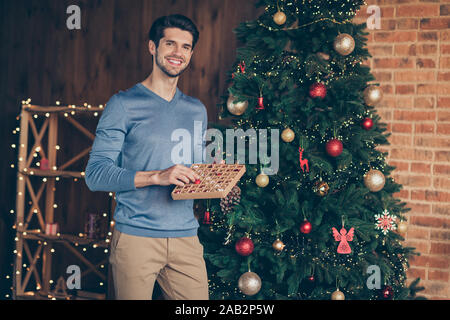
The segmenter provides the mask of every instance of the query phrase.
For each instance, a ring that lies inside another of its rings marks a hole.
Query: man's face
[[[154,55],[156,64],[162,72],[164,72],[167,76],[175,78],[182,74],[188,66],[193,53],[192,49],[193,37],[191,33],[177,28],[168,28],[164,30],[164,37],[160,39],[159,45],[157,49],[152,40],[150,43],[150,52]]]

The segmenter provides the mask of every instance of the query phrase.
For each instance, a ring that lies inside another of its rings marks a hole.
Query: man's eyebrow
[[[177,43],[176,42],[175,40],[166,39],[165,42]],[[191,48],[192,46],[192,45],[188,43],[184,43],[183,46],[187,46]]]

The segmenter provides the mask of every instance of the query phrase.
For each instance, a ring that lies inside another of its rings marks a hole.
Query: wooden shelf
[[[23,105],[23,109],[29,112],[40,114],[51,113],[55,113],[70,112],[74,111],[75,112],[101,112],[105,109],[104,108],[96,107],[83,107],[61,106],[45,106],[27,105]]]
[[[20,134],[18,156],[18,170],[16,190],[16,219],[15,223],[17,227],[16,250],[13,278],[13,298],[22,299],[105,299],[105,295],[87,292],[81,295],[81,291],[65,293],[61,296],[52,290],[52,284],[51,279],[55,276],[52,272],[52,250],[54,245],[62,246],[88,268],[82,274],[94,273],[104,282],[108,282],[103,270],[98,270],[108,263],[107,258],[95,264],[82,254],[79,249],[89,247],[103,249],[107,254],[110,242],[110,236],[102,239],[88,239],[83,233],[78,235],[59,233],[55,235],[48,235],[44,233],[46,222],[54,222],[56,182],[59,178],[80,179],[85,178],[85,173],[78,171],[68,171],[71,165],[79,161],[89,154],[96,135],[75,119],[75,114],[81,118],[100,115],[104,109],[102,105],[95,107],[90,106],[78,107],[73,105],[65,106],[39,106],[28,104],[22,104],[22,111],[20,117]],[[63,164],[57,161],[58,139],[58,122],[67,122],[89,139],[89,145]],[[40,167],[34,167],[33,161],[34,151],[39,152],[41,159],[48,159],[48,170],[44,170]],[[27,230],[33,215],[37,216],[41,230]],[[40,177],[44,183],[39,183],[39,189],[35,190],[38,184],[32,184],[30,176]],[[30,288],[30,281],[33,277],[36,284],[34,288]],[[27,204],[26,193],[31,197],[29,209]],[[42,211],[40,201],[45,196],[45,204]],[[27,259],[29,266],[24,266],[23,259]],[[43,121],[35,122],[39,115]],[[55,289],[62,287],[56,283]],[[32,140],[28,138],[32,133]],[[44,136],[47,141],[44,144]],[[32,151],[28,152],[30,146]]]
[[[24,239],[37,240],[52,242],[69,242],[73,244],[81,246],[95,244],[99,247],[104,248],[109,248],[109,238],[106,242],[107,239],[91,239],[84,237],[77,236],[69,234],[49,235],[39,231],[35,230],[18,230],[18,231]]]
[[[53,296],[52,293],[47,293],[40,291],[29,291],[25,292],[21,295],[17,295],[16,298],[18,300],[52,300],[53,298],[57,300],[106,300],[106,294],[102,294],[94,292],[82,291],[78,290],[76,295],[69,295],[65,296],[59,295]]]
[[[22,174],[30,176],[51,177],[75,178],[83,178],[85,177],[84,172],[66,171],[54,170],[48,169],[50,170],[45,170],[34,168],[24,168],[26,169],[20,171]]]

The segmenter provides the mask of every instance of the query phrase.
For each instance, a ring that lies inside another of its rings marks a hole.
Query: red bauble
[[[237,241],[235,245],[235,248],[238,254],[242,256],[246,256],[250,255],[253,251],[254,250],[254,246],[253,242],[250,238],[246,237],[243,237]]]
[[[202,223],[203,221],[203,225],[204,224],[210,225],[211,224],[210,213],[209,211],[205,211],[204,217]]]
[[[265,108],[264,107],[263,101],[264,103],[263,97],[258,97],[258,105],[257,109],[261,110]]]
[[[342,154],[343,150],[343,145],[341,141],[337,139],[333,138],[326,143],[326,150],[327,154],[333,157],[336,157]]]
[[[309,89],[309,94],[311,98],[315,98],[318,97],[322,99],[325,98],[327,91],[326,86],[321,83],[314,83],[316,84],[312,84]]]
[[[312,228],[312,226],[310,222],[306,220],[301,223],[300,228],[301,233],[305,234],[309,234],[311,232]]]
[[[368,131],[368,130],[372,129],[373,125],[374,124],[372,119],[370,118],[365,118],[361,123],[361,125],[363,128],[364,129]]]
[[[384,286],[381,290],[381,295],[383,299],[389,300],[393,299],[394,295],[394,291],[392,287],[388,286]]]

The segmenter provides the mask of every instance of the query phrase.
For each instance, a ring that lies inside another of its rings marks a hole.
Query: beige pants
[[[159,283],[164,295],[165,299],[176,300],[208,300],[208,282],[205,262],[203,256],[203,248],[197,236],[176,238],[154,238],[133,236],[114,230],[111,245],[110,260],[114,280],[115,298],[119,300],[151,300],[155,281]]]

